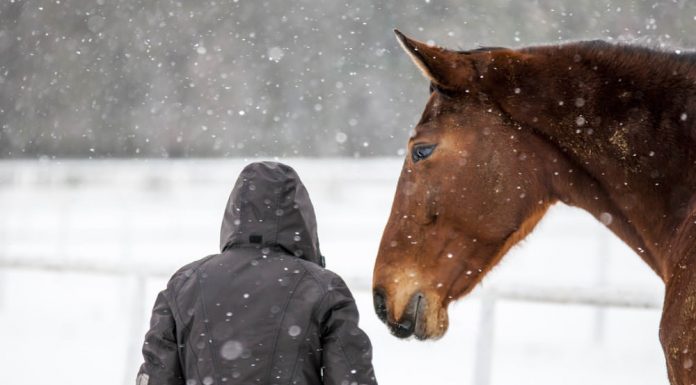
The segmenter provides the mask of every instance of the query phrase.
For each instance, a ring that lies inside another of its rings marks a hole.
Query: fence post
[[[129,278],[131,289],[131,295],[129,303],[130,311],[130,323],[127,330],[127,337],[126,352],[123,385],[131,385],[135,382],[136,372],[142,360],[140,350],[143,339],[142,331],[142,324],[144,317],[145,300],[144,296],[145,290],[146,276],[136,271],[135,273],[125,277]],[[133,217],[133,212],[130,200],[126,199],[121,208],[121,220],[119,224],[121,255],[121,259],[131,264],[134,256],[133,249],[133,228],[134,224]]]
[[[595,284],[597,288],[604,288],[607,286],[608,278],[609,260],[610,256],[609,238],[608,229],[602,228],[597,237],[598,241],[597,260],[597,274]],[[606,321],[606,309],[603,307],[598,307],[595,309],[594,332],[594,341],[599,344],[603,342],[605,337]]]
[[[131,276],[132,288],[130,303],[130,324],[128,328],[126,337],[127,341],[126,353],[123,385],[131,385],[135,383],[136,371],[142,359],[139,353],[143,338],[142,331],[142,322],[145,316],[144,312],[145,304],[145,292],[146,276],[139,274]]]
[[[482,293],[478,332],[476,343],[474,362],[474,376],[473,385],[489,385],[491,378],[491,367],[493,352],[495,315],[495,294],[487,290]]]
[[[9,238],[7,234],[8,230],[8,222],[7,218],[13,215],[13,205],[7,205],[9,206],[4,208],[5,212],[0,218],[0,263],[8,254],[8,246]],[[7,275],[8,275],[2,267],[0,267],[0,311],[3,310],[5,299],[5,290]],[[3,193],[9,194],[13,194],[13,183],[9,182],[7,190]]]

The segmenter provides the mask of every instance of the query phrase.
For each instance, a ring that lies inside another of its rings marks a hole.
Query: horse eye
[[[412,159],[414,163],[427,158],[434,152],[436,145],[415,145],[412,150]]]

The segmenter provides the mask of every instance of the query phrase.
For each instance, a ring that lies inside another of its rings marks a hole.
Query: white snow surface
[[[145,273],[154,269],[172,273],[181,265],[217,251],[220,221],[228,194],[241,168],[252,159],[236,160],[0,161],[0,258],[38,264],[98,266]],[[0,338],[3,342],[2,383],[18,385],[69,384],[133,385],[140,358],[139,350],[156,293],[165,286],[166,276],[147,277],[141,291],[134,275],[11,268],[0,268]],[[397,340],[374,315],[369,285],[380,237],[388,216],[402,159],[285,159],[304,179],[317,211],[321,244],[329,268],[346,278],[354,293],[361,312],[361,326],[373,340],[375,368],[380,384],[473,384],[480,309],[480,289],[450,307],[450,331],[439,341]],[[499,301],[495,304],[494,337],[492,345],[491,384],[541,385],[546,384],[667,384],[666,371],[658,338],[659,310],[614,308],[603,310],[588,306]],[[588,213],[558,204],[548,213],[531,236],[513,249],[483,282],[484,287],[542,286],[553,292],[572,287],[638,288],[661,296],[663,288],[659,279],[634,253]]]

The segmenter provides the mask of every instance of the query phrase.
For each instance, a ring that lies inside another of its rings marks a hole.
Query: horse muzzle
[[[401,316],[398,320],[394,320],[387,305],[387,299],[383,290],[379,288],[375,288],[373,295],[374,305],[375,311],[379,319],[388,326],[392,334],[399,338],[406,338],[414,336],[418,339],[425,339],[429,337],[426,334],[426,319],[427,301],[425,296],[421,293],[417,292],[411,296]]]

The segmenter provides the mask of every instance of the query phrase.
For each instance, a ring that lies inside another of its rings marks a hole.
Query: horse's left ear
[[[464,88],[474,80],[476,72],[471,58],[458,52],[431,45],[408,38],[399,31],[394,29],[398,41],[413,61],[421,70],[425,76],[439,88],[450,90],[455,90]]]

